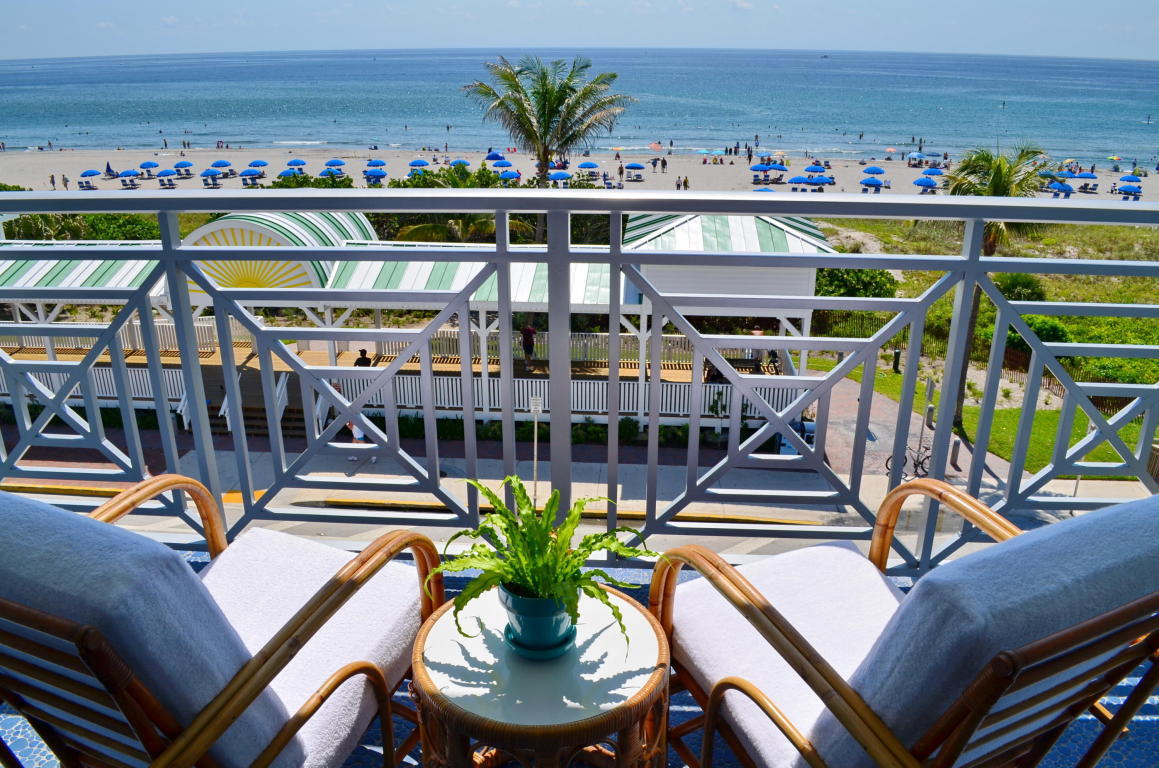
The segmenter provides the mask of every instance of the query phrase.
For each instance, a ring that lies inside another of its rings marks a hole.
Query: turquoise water
[[[911,147],[911,138],[925,137],[925,149],[955,153],[972,146],[1008,146],[1024,138],[1036,141],[1057,157],[1099,162],[1114,154],[1154,165],[1159,147],[1159,62],[891,53],[596,49],[535,51],[543,57],[569,57],[578,52],[592,57],[596,70],[619,72],[619,89],[638,98],[612,135],[600,138],[597,151],[620,147],[643,152],[653,140],[686,152],[761,138],[761,146],[792,151],[807,149],[825,155],[881,155],[885,146]],[[481,63],[502,54],[517,58],[523,51],[486,50],[364,51],[147,56],[0,61],[0,138],[10,150],[39,145],[82,148],[151,147],[191,140],[195,146],[213,146],[217,140],[244,146],[395,146],[410,148],[435,144],[473,150],[507,146],[499,128],[481,122],[479,109],[464,96],[460,86],[485,74]]]

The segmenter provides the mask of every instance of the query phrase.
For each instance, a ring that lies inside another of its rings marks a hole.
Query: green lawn
[[[1035,412],[1025,470],[1035,472],[1050,463],[1057,433],[1060,410],[1040,410]],[[992,424],[988,451],[1009,461],[1013,454],[1021,408],[996,408]],[[877,372],[875,391],[900,403],[904,378],[884,365]],[[968,405],[963,408],[965,436],[972,443],[976,438],[982,406]],[[1101,443],[1083,459],[1093,461],[1120,461],[1119,456],[1108,444]],[[1118,433],[1128,447],[1134,447],[1138,442],[1141,426],[1140,421],[1136,420],[1124,426]],[[1073,445],[1086,434],[1089,420],[1084,413],[1079,413],[1074,420],[1069,444]],[[809,357],[809,368],[813,371],[829,371],[836,365],[835,359],[820,357]],[[915,413],[923,413],[925,405],[925,384],[919,381],[913,409]],[[859,365],[847,377],[860,383],[863,369]],[[938,402],[939,390],[934,391],[934,404]]]

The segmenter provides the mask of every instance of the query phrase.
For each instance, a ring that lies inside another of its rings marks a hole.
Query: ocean
[[[540,49],[529,52],[544,58],[569,58],[578,53],[593,59],[593,70],[618,72],[617,90],[637,97],[613,133],[599,138],[595,151],[645,152],[652,141],[685,153],[759,140],[761,147],[829,156],[881,156],[888,145],[907,152],[921,138],[926,150],[955,154],[974,146],[1006,148],[1026,139],[1040,144],[1054,157],[1104,163],[1110,154],[1154,164],[1159,146],[1159,61],[1140,61],[862,52],[641,49]],[[480,50],[361,51],[144,56],[0,61],[0,138],[10,150],[53,144],[53,148],[154,148],[187,140],[201,148],[222,141],[235,146],[442,147],[478,150],[510,143],[498,126],[482,123],[480,109],[463,94],[461,85],[486,76],[482,63],[502,54],[515,59],[528,51]]]

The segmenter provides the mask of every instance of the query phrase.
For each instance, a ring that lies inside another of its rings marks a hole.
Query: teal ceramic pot
[[[573,647],[576,630],[561,601],[549,598],[531,598],[518,595],[501,585],[499,589],[500,600],[508,615],[508,623],[504,635],[507,643],[515,653],[530,659],[549,659],[558,657]]]

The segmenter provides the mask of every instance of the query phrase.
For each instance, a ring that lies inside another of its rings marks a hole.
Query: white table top
[[[451,610],[442,615],[428,632],[423,649],[423,662],[436,689],[467,712],[503,723],[536,726],[564,724],[586,719],[621,705],[642,689],[659,661],[659,644],[652,626],[636,604],[612,594],[610,599],[618,601],[631,642],[626,641],[609,609],[593,598],[581,595],[575,647],[556,659],[535,662],[519,656],[507,646],[502,636],[508,620],[494,588],[467,605],[459,617],[464,630],[478,635],[464,638],[456,629]]]

